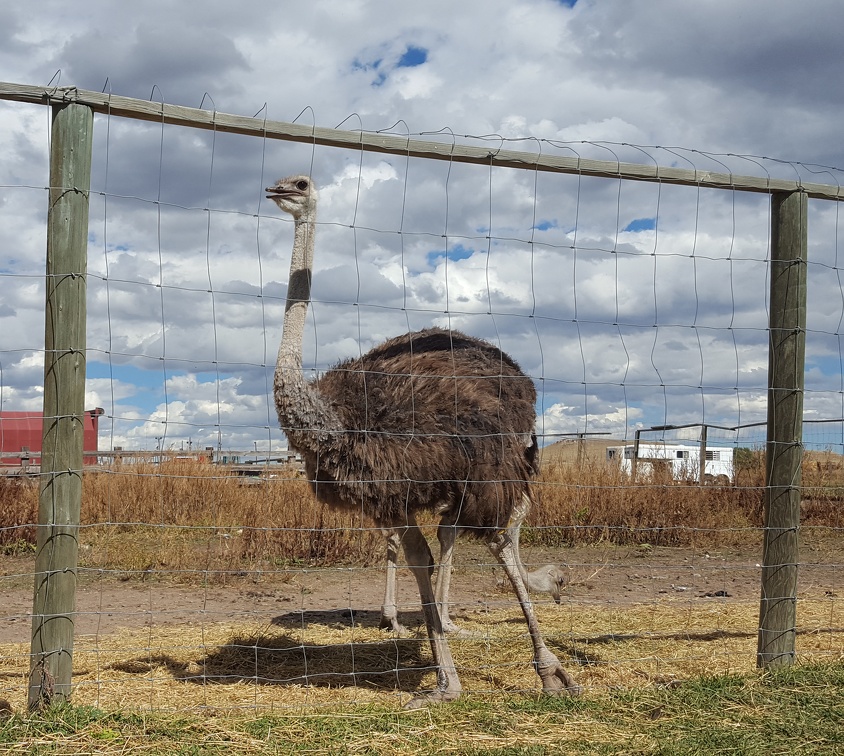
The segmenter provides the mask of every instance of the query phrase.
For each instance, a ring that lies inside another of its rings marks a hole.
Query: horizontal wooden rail
[[[315,127],[174,105],[67,87],[43,87],[0,82],[0,99],[43,105],[59,105],[72,102],[86,104],[96,113],[223,132],[404,156],[597,177],[697,186],[761,193],[802,191],[813,199],[844,200],[843,186],[670,167],[589,159],[422,140],[388,134]]]

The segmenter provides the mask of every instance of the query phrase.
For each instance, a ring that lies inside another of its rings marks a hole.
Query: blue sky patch
[[[426,49],[414,46],[408,46],[406,50],[399,60],[398,67],[415,67],[424,64],[427,60],[428,52]]]
[[[558,228],[558,225],[556,221],[547,220],[543,220],[533,226],[533,230],[543,231],[547,231],[551,229]]]
[[[356,71],[367,72],[374,74],[371,85],[379,88],[387,79],[389,72],[389,67],[384,65],[384,58],[380,57],[369,61],[356,58],[352,64],[352,69]],[[428,57],[428,50],[414,45],[408,45],[395,64],[396,68],[420,66],[426,62]]]
[[[456,244],[445,251],[439,250],[429,252],[426,257],[429,265],[433,267],[437,265],[442,258],[446,258],[452,262],[467,259],[473,255],[475,250],[464,247],[462,244]]]
[[[651,231],[656,229],[656,218],[640,218],[632,221],[622,230],[626,232],[632,232]]]

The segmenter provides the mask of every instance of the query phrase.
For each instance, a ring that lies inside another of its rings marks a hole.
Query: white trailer
[[[637,475],[649,477],[661,471],[669,473],[672,479],[678,481],[693,481],[723,485],[728,485],[733,479],[733,448],[728,446],[705,446],[704,476],[701,482],[701,448],[700,444],[686,443],[648,442],[638,444],[638,456],[635,460]],[[622,472],[632,474],[634,468],[635,444],[607,447],[606,452],[607,461],[618,465]]]

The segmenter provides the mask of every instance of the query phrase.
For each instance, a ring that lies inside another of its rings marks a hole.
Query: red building
[[[31,455],[39,458],[42,447],[43,427],[43,416],[38,412],[2,411],[0,415],[0,450],[3,454],[0,464],[5,467],[20,467],[27,451]],[[101,407],[91,410],[86,410],[83,416],[84,430],[83,443],[85,452],[96,452],[98,448],[98,419],[105,412]],[[97,457],[85,455],[84,464],[97,464]]]

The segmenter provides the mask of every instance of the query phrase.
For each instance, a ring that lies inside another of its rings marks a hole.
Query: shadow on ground
[[[130,674],[145,674],[164,667],[175,678],[194,684],[234,684],[244,682],[266,685],[299,685],[325,687],[368,687],[379,690],[414,692],[418,689],[425,674],[433,670],[425,637],[401,638],[385,636],[384,640],[344,643],[325,643],[303,642],[300,632],[304,627],[319,624],[328,632],[353,626],[364,627],[378,626],[380,612],[345,609],[333,611],[293,612],[273,618],[271,624],[274,629],[247,635],[236,635],[195,661],[187,661],[167,655],[146,656],[114,663],[110,668]],[[313,626],[308,633],[314,637]]]

